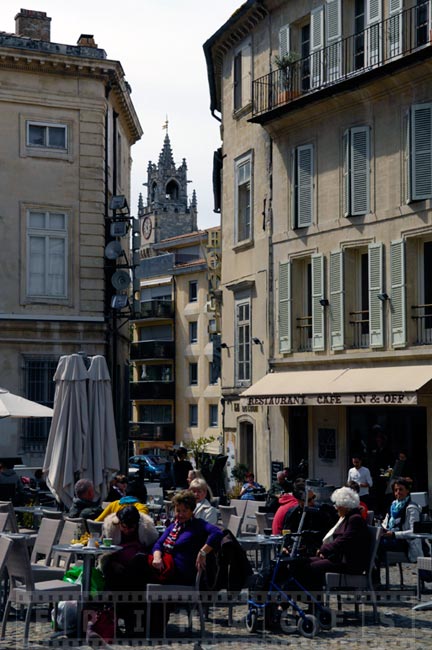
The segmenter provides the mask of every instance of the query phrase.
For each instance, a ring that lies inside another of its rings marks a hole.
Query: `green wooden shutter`
[[[351,215],[362,215],[370,212],[370,172],[370,132],[369,127],[355,127],[351,129],[351,158],[350,169],[351,167],[350,179]]]
[[[346,130],[343,135],[343,184],[342,188],[343,212],[344,216],[347,217],[351,214],[350,187],[350,163],[351,159],[350,148],[350,130]]]
[[[319,301],[324,298],[324,258],[322,254],[315,254],[311,256],[312,272],[312,347],[314,351],[321,351],[325,349],[325,307],[322,306]]]
[[[413,200],[420,200],[432,197],[432,104],[412,105],[411,112],[411,131],[410,135],[411,153],[411,192]]]
[[[370,347],[377,348],[384,346],[384,324],[383,320],[384,308],[385,303],[378,299],[378,294],[383,293],[383,247],[382,243],[377,243],[368,245],[369,289],[369,325]]]
[[[389,10],[388,33],[388,54],[392,57],[396,57],[402,55],[402,18],[403,0],[389,0]]]
[[[313,218],[313,145],[304,145],[297,148],[297,203],[296,207],[297,217],[297,226],[302,227],[311,226]]]
[[[391,242],[390,247],[391,288],[391,339],[393,347],[405,347],[407,343],[406,336],[406,289],[405,266],[405,242],[401,240]]]
[[[331,333],[331,349],[338,350],[344,349],[344,291],[343,268],[343,251],[340,250],[330,253],[330,311]]]
[[[311,65],[311,85],[313,89],[322,85],[324,81],[323,69],[324,53],[324,6],[319,6],[311,11]]]
[[[279,352],[284,353],[291,352],[292,343],[291,326],[291,265],[289,262],[279,263]]]

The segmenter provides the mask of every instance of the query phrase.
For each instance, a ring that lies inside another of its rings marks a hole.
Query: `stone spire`
[[[138,205],[138,216],[142,216],[144,212],[144,207],[142,193],[139,194]]]
[[[166,170],[174,167],[174,161],[168,132],[167,132],[164,140],[164,144],[161,152],[159,156],[159,166],[165,168]]]

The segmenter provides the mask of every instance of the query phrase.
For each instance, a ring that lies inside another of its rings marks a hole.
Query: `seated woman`
[[[191,481],[190,486],[191,491],[194,493],[197,502],[194,511],[194,518],[203,519],[208,522],[216,525],[219,517],[219,513],[217,509],[211,505],[206,497],[208,489],[208,485],[204,479],[197,478]]]
[[[175,514],[175,520],[164,532],[156,542],[153,548],[153,555],[149,557],[150,574],[147,578],[147,582],[154,582],[190,585],[194,584],[197,571],[205,569],[207,555],[219,548],[223,534],[221,530],[203,519],[194,518],[194,511],[196,504],[195,494],[188,490],[183,490],[175,495],[172,500]]]
[[[133,505],[127,505],[115,513],[108,515],[103,523],[103,536],[111,538],[114,545],[122,546],[122,550],[102,556],[101,567],[105,577],[107,590],[116,590],[141,588],[141,580],[137,573],[137,568],[141,566],[141,560],[138,556],[143,553],[148,552],[158,537],[158,533],[151,518],[141,512]]]
[[[255,496],[254,496],[256,492],[265,492],[265,489],[262,485],[255,481],[254,473],[250,472],[245,475],[246,482],[243,485],[240,494],[240,499],[245,500],[255,500]]]
[[[321,589],[325,582],[325,576],[326,572],[360,574],[367,569],[370,556],[370,541],[366,523],[361,515],[359,507],[359,495],[350,488],[343,487],[334,491],[331,497],[339,516],[337,523],[325,536],[316,556],[300,562],[299,565],[293,567],[292,574],[304,587]]]
[[[129,505],[133,505],[140,512],[143,514],[148,515],[149,511],[146,505],[147,495],[147,490],[139,481],[131,481],[127,486],[126,495],[108,504],[106,508],[102,512],[94,521],[104,521],[107,516],[116,513],[123,508]]]
[[[413,533],[414,523],[420,521],[421,513],[419,506],[411,501],[410,493],[412,484],[405,479],[400,478],[395,480],[393,487],[395,499],[391,504],[389,511],[384,520],[382,525],[384,530],[381,540],[378,552],[377,564],[380,564],[386,551],[401,551],[407,553],[410,561],[415,563],[419,556],[423,554],[422,547],[420,539],[408,539]]]

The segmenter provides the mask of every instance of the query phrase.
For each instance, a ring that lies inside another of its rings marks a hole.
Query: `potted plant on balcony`
[[[296,64],[301,59],[300,54],[294,51],[291,51],[281,56],[277,55],[274,59],[274,62],[278,69],[278,81],[277,85],[278,91],[278,104],[284,103],[298,96],[299,92],[295,82],[298,72]]]

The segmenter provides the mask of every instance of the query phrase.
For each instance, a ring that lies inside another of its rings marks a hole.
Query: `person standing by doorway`
[[[360,486],[359,495],[360,499],[369,507],[370,501],[370,489],[373,484],[373,482],[369,468],[363,466],[361,457],[357,455],[352,458],[353,467],[348,472],[348,476],[347,481],[355,481]]]

